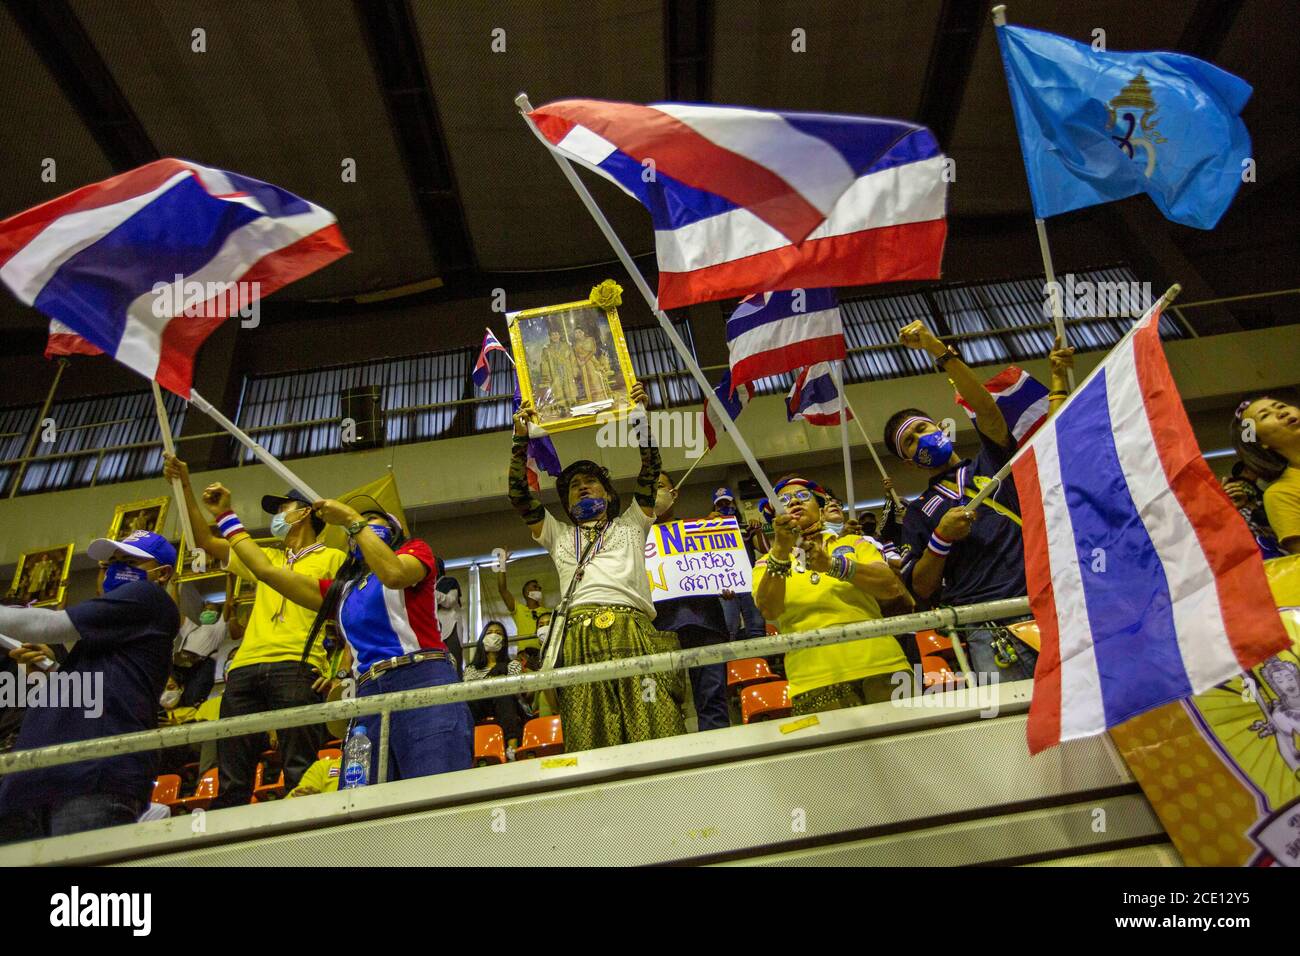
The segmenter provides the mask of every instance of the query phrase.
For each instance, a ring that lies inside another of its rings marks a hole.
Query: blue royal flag
[[[1169,220],[1202,229],[1212,229],[1226,211],[1243,179],[1243,162],[1251,157],[1251,141],[1239,114],[1254,91],[1247,82],[1204,61],[1180,53],[1094,51],[1089,45],[1041,31],[1013,26],[999,26],[998,37],[1036,217],[1043,218],[1145,192]]]

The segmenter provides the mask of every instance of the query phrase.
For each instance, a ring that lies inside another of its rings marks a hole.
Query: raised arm
[[[505,570],[497,570],[496,575],[498,592],[509,613],[513,615],[516,608],[516,601],[508,586],[508,577]],[[505,559],[501,562],[504,569],[505,563],[509,558],[509,552],[502,549],[505,554]]]
[[[634,497],[642,512],[652,520],[656,517],[655,510],[656,486],[662,467],[661,455],[648,426],[648,419],[643,419],[645,428],[640,445],[641,465],[634,492]],[[629,396],[632,403],[641,407],[635,414],[646,415],[647,396],[643,386],[639,381],[632,386]]]
[[[220,562],[225,563],[229,559],[230,548],[225,539],[212,534],[209,524],[209,518],[200,508],[193,491],[188,466],[185,462],[171,454],[164,454],[164,477],[169,481],[174,478],[179,479],[183,489],[186,507],[196,540],[192,544],[202,549],[210,556]]]
[[[369,524],[365,524],[360,530],[350,536],[356,543],[367,566],[385,588],[400,590],[417,585],[429,572],[428,567],[412,554],[398,554],[374,532]],[[351,506],[331,499],[321,499],[312,506],[315,511],[327,524],[348,528],[365,521],[364,517]]]
[[[536,419],[536,411],[525,401],[515,415],[510,465],[508,473],[508,496],[511,503],[524,521],[535,540],[542,534],[545,515],[542,503],[532,490],[527,481],[526,466],[529,424]]]
[[[919,319],[901,329],[899,334],[900,342],[910,348],[924,351],[936,360],[949,356],[946,360],[943,369],[975,414],[976,427],[988,438],[1003,448],[1011,447],[1013,440],[1004,416],[985,386],[970,368],[933,334]]]
[[[261,549],[253,540],[232,508],[229,490],[219,483],[215,483],[204,490],[204,504],[215,519],[231,551],[257,580],[266,584],[294,603],[312,610],[318,610],[322,602],[318,579],[272,565]]]
[[[765,570],[754,592],[755,604],[766,621],[777,621],[785,610],[785,588],[788,569],[785,574],[773,573],[773,562],[788,568],[792,559],[792,554],[796,539],[794,519],[787,511],[773,518],[775,540],[769,554],[759,562],[766,562]]]

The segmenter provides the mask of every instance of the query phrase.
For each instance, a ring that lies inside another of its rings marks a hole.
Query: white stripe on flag
[[[1109,410],[1118,458],[1134,505],[1162,563],[1172,603],[1172,613],[1182,661],[1195,692],[1207,690],[1241,670],[1227,635],[1214,575],[1197,538],[1196,532],[1169,484],[1156,453],[1156,442],[1141,393],[1134,351],[1134,337],[1130,337],[1106,360],[1105,373]]]
[[[728,343],[730,362],[733,367],[742,360],[769,350],[808,340],[843,334],[843,326],[839,306],[830,309],[807,313],[795,313],[788,317],[763,324],[745,332]]]
[[[1100,681],[1084,595],[1083,585],[1069,508],[1062,485],[1055,422],[1050,419],[1034,438],[1034,449],[1040,487],[1060,640],[1061,700],[1061,741],[1088,736],[1105,731],[1105,714],[1100,689]]]
[[[1026,408],[1016,422],[1013,431],[1014,436],[1018,441],[1041,419],[1048,414],[1050,407],[1050,400],[1049,396],[1043,396]]]
[[[66,214],[55,219],[14,255],[0,270],[0,278],[24,304],[32,305],[54,273],[70,258],[101,239],[154,200],[191,175],[189,171],[180,171],[148,193],[105,206]]]
[[[617,146],[583,125],[575,125],[556,145],[556,149],[562,151],[571,159],[612,183],[630,197],[640,202],[640,198],[599,164],[617,150]]]
[[[420,647],[419,641],[410,623],[405,601],[405,591],[385,587],[382,592],[389,621],[404,651],[409,653],[419,651]]]
[[[839,151],[822,139],[796,129],[778,114],[765,111],[679,103],[659,103],[651,106],[675,118],[712,142],[769,169],[791,186],[809,203],[826,215],[855,178],[854,172]]]
[[[824,221],[805,241],[855,233],[868,229],[931,221],[943,218],[946,211],[946,186],[942,179],[943,155],[864,175],[853,183]],[[670,230],[656,230],[656,247],[660,272],[690,272],[788,246],[786,237],[742,207]]]

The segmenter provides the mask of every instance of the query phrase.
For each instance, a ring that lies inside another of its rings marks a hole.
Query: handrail
[[[1029,610],[1028,598],[1021,597],[958,607],[949,607],[809,631],[752,638],[722,644],[419,689],[273,711],[0,754],[0,775],[100,758],[352,718],[381,715],[380,782],[386,777],[387,748],[383,746],[390,714],[432,705],[468,701],[622,678],[681,670],[698,666],[934,628],[946,628],[1025,615]]]

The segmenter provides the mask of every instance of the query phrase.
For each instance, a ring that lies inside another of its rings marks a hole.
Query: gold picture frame
[[[139,530],[144,530],[163,534],[164,524],[171,501],[170,495],[117,505],[108,534],[109,538],[115,541],[121,540],[129,534]]]
[[[507,314],[507,320],[521,397],[538,411],[538,424],[550,433],[578,429],[623,417],[631,410],[630,391],[637,381],[617,311],[619,288],[610,280],[593,289],[593,298]]]
[[[38,549],[21,554],[15,570],[14,578],[4,597],[4,603],[59,609],[63,608],[65,604],[69,572],[74,549],[73,542],[65,545]]]

